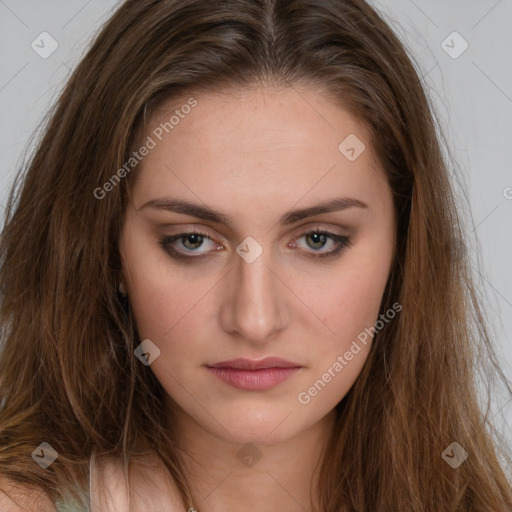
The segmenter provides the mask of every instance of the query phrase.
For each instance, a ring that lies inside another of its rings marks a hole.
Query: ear
[[[123,280],[121,278],[119,285],[119,292],[124,296],[128,295],[127,294],[127,290]]]

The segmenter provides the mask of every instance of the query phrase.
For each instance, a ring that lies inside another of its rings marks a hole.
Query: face
[[[368,134],[358,120],[316,90],[296,87],[280,90],[260,87],[223,94],[203,93],[194,97],[193,108],[181,108],[190,97],[168,103],[151,117],[143,142],[152,147],[138,168],[131,201],[126,211],[120,245],[124,280],[141,340],[151,339],[152,370],[168,394],[168,407],[174,421],[188,422],[214,436],[236,443],[273,444],[290,438],[324,420],[348,391],[362,369],[371,345],[370,327],[374,327],[394,255],[395,215],[391,191],[368,142]],[[289,362],[288,369],[270,360],[259,369],[244,369],[242,363],[216,364],[239,358],[260,362],[269,356]],[[178,109],[172,128],[161,128]]]

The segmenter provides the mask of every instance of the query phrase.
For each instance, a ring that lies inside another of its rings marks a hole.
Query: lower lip
[[[286,380],[301,368],[300,367],[280,368],[270,368],[255,370],[246,370],[230,368],[225,367],[221,368],[207,367],[209,371],[228,384],[239,389],[250,390],[265,390],[273,387]]]

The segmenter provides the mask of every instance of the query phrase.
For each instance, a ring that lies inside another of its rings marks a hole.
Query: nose
[[[226,293],[220,312],[221,327],[230,334],[248,342],[259,345],[269,343],[277,333],[286,327],[288,320],[286,298],[287,288],[277,276],[277,272],[270,267],[265,251],[254,261],[249,263],[240,257],[235,262],[235,267],[228,275],[225,289]]]

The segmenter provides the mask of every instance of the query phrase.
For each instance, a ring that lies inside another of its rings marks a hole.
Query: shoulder
[[[0,474],[0,512],[57,512],[56,507],[47,495],[42,490],[38,490],[24,486]]]
[[[91,503],[93,512],[110,512],[139,511],[150,512],[164,510],[168,510],[172,512],[183,510],[182,499],[174,480],[168,473],[159,458],[155,455],[150,455],[130,461],[129,475],[130,483],[130,493],[121,461],[113,458],[103,459],[95,465],[93,481],[91,485]]]

